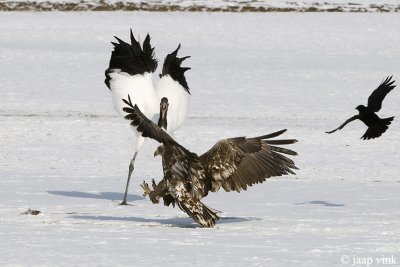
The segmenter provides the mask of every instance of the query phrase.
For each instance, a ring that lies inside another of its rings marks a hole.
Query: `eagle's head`
[[[154,157],[158,156],[159,155],[163,156],[165,151],[164,145],[160,145],[160,147],[159,145],[154,153]]]

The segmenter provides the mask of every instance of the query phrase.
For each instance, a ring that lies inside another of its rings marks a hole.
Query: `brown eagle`
[[[293,161],[284,155],[298,155],[295,151],[276,146],[296,143],[296,139],[268,140],[283,133],[287,130],[283,130],[266,135],[251,138],[239,137],[220,140],[208,151],[200,156],[191,152],[178,143],[161,128],[145,116],[136,105],[132,104],[129,95],[128,100],[122,99],[128,106],[122,109],[129,114],[125,118],[132,121],[131,125],[137,128],[143,137],[149,137],[161,143],[155,152],[154,156],[161,155],[164,175],[163,179],[157,184],[153,181],[151,190],[145,181],[142,186],[145,191],[144,195],[148,195],[153,203],[158,203],[160,198],[164,199],[164,204],[168,206],[177,204],[180,209],[185,212],[198,223],[205,227],[213,227],[219,218],[216,210],[210,208],[202,203],[201,199],[207,195],[209,191],[216,192],[222,187],[226,192],[235,191],[239,192],[254,184],[264,182],[268,177],[294,174],[293,169],[298,169]]]

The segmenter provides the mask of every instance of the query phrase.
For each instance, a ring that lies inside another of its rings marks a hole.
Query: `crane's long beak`
[[[167,120],[167,115],[169,103],[168,105],[168,99],[164,97],[161,101],[160,106],[160,116],[158,121],[158,125],[159,127],[165,129],[163,130],[167,130],[168,125]]]

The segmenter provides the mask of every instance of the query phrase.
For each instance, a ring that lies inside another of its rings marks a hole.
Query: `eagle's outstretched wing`
[[[325,132],[329,134],[336,132],[337,130],[341,130],[344,126],[353,121],[357,119],[359,119],[359,115],[356,115],[352,117],[347,120],[341,125],[337,128],[331,131]]]
[[[382,103],[387,94],[397,85],[392,84],[396,81],[392,80],[392,76],[388,76],[379,86],[379,87],[372,92],[368,99],[368,109],[374,112],[376,112],[380,110],[382,106]]]
[[[219,190],[221,186],[228,192],[234,190],[239,192],[256,183],[260,183],[273,176],[279,176],[291,173],[294,174],[292,169],[297,169],[294,162],[283,154],[292,155],[298,155],[295,151],[276,146],[290,144],[297,142],[295,139],[267,140],[285,133],[286,129],[266,135],[252,138],[239,137],[221,140],[208,151],[201,156],[200,159],[204,167],[210,174],[211,191],[215,192]]]
[[[129,95],[128,96],[128,100],[122,98],[122,100],[127,106],[123,108],[124,112],[128,113],[125,118],[132,121],[131,124],[132,126],[136,127],[137,131],[141,133],[143,137],[148,137],[153,139],[165,145],[172,145],[184,148],[179,144],[161,128],[145,116],[141,111],[136,104],[134,106]]]

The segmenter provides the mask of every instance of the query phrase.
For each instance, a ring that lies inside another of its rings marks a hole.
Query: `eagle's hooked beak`
[[[161,157],[164,153],[164,147],[165,146],[161,145],[160,146],[159,145],[154,153],[154,157],[161,155]]]

